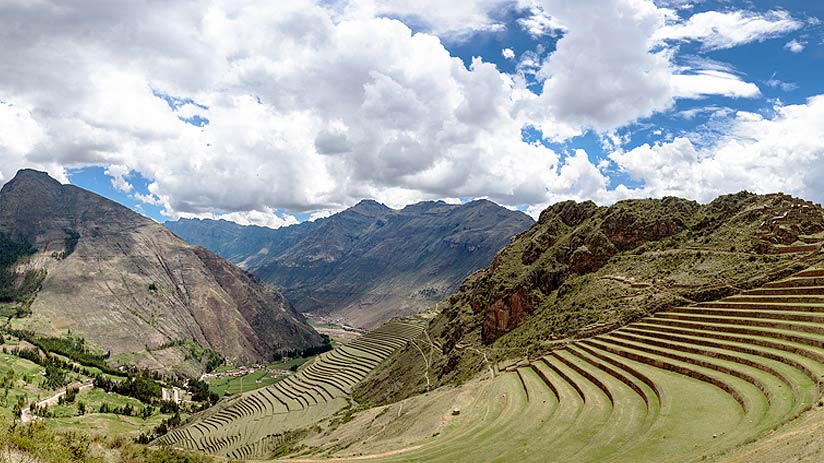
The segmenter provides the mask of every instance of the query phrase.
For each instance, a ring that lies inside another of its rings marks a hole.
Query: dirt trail
[[[414,446],[404,448],[381,453],[361,456],[345,457],[338,457],[323,459],[296,459],[280,460],[284,462],[295,463],[318,463],[332,461],[356,461],[387,457],[397,455],[424,447],[423,444]]]
[[[36,404],[37,408],[45,406],[52,406],[58,404],[59,398],[66,394],[66,389],[56,394],[39,402]],[[21,412],[20,420],[24,423],[33,421],[37,419],[37,416],[31,414],[30,407],[25,407]],[[90,383],[78,385],[74,384],[70,385],[66,388],[78,387],[78,393],[92,388],[94,384]]]

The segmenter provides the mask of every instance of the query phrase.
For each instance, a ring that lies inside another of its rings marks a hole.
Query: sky
[[[424,200],[464,201],[482,197],[535,216],[548,205],[563,200],[591,200],[604,205],[628,198],[680,196],[706,203],[721,194],[747,190],[760,193],[784,192],[821,203],[824,197],[824,2],[800,0],[460,0],[292,0],[285,2],[246,0],[109,0],[0,0],[0,185],[10,180],[19,168],[43,169],[59,180],[98,192],[160,222],[185,217],[222,218],[240,223],[278,227],[327,216],[369,197],[396,208]]]

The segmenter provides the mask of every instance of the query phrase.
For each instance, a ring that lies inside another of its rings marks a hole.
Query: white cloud
[[[503,74],[493,65],[476,58],[468,68],[447,51],[438,35],[414,32],[398,18],[452,40],[474,31],[500,28],[492,13],[515,6],[514,0],[475,0],[468,2],[361,0],[316,3],[310,0],[274,2],[220,0],[208,3],[174,0],[160,8],[140,2],[116,0],[99,3],[1,3],[3,23],[27,26],[0,28],[0,64],[0,92],[0,140],[0,183],[24,166],[44,169],[65,181],[65,167],[104,166],[119,190],[133,192],[127,175],[135,171],[151,181],[149,193],[131,193],[139,201],[163,208],[168,215],[231,218],[241,222],[277,226],[290,223],[294,217],[273,211],[308,212],[339,210],[369,196],[395,208],[419,200],[484,196],[510,206],[530,205],[530,210],[561,198],[610,200],[629,193],[627,189],[608,193],[604,161],[595,166],[581,150],[563,159],[551,149],[521,140],[521,128],[532,124],[552,139],[565,140],[591,129],[604,133],[672,107],[675,98],[699,98],[709,94],[742,97],[758,96],[758,88],[730,69],[694,63],[684,69],[673,66],[674,49],[653,48],[655,35],[672,17],[672,11],[658,7],[650,0],[519,1],[517,6],[529,9],[535,33],[564,29],[556,50],[547,56],[542,47],[520,54],[515,76]],[[525,74],[542,78],[540,96],[527,87]],[[197,117],[209,119],[204,128],[180,120]],[[505,49],[502,56],[515,60],[514,50]]]
[[[824,198],[824,137],[819,129],[824,123],[824,95],[812,98],[805,104],[775,107],[776,117],[768,120],[759,114],[740,112],[728,122],[729,131],[709,146],[699,148],[686,138],[677,138],[671,142],[645,145],[626,152],[617,151],[609,156],[613,161],[633,178],[643,182],[643,187],[631,192],[634,196],[655,196],[674,195],[708,201],[719,194],[747,190],[764,193],[781,191],[821,202]]]
[[[534,38],[537,38],[548,35],[553,36],[565,31],[566,29],[561,23],[556,20],[537,5],[534,5],[529,8],[529,15],[517,20],[518,24]]]
[[[425,26],[426,30],[435,34],[453,39],[460,39],[465,38],[475,32],[503,30],[505,26],[490,17],[490,13],[508,7],[515,6],[516,0],[465,0],[453,2],[446,2],[439,0],[349,0],[344,8],[347,16],[362,19],[371,18],[377,16],[385,16],[402,19],[409,22]]]
[[[695,41],[701,42],[704,49],[709,50],[725,49],[756,41],[761,41],[780,36],[803,27],[803,22],[795,19],[787,12],[783,10],[776,10],[765,13],[759,13],[738,10],[725,12],[713,11],[702,12],[693,15],[686,21],[677,21],[659,29],[651,38],[655,41],[674,41],[678,42]]]
[[[549,138],[562,139],[577,135],[591,127],[599,131],[607,131],[668,108],[672,103],[671,77],[674,72],[668,57],[662,53],[650,53],[649,38],[663,23],[665,14],[650,1],[620,0],[597,1],[593,0],[570,2],[558,0],[544,0],[541,5],[568,30],[557,43],[557,49],[543,65],[538,75],[545,79],[541,96],[531,108],[530,118]]]
[[[737,76],[726,72],[707,70],[700,70],[692,74],[681,74],[672,76],[672,83],[674,90],[674,95],[686,98],[698,98],[709,95],[721,95],[731,97],[737,97],[752,98],[760,95],[760,90],[755,84],[743,81]]]
[[[29,110],[14,105],[10,103],[0,102],[0,125],[3,129],[0,132],[0,145],[5,153],[15,156],[20,156],[25,154],[32,150],[36,145],[44,140],[45,136],[45,132],[33,117]]]
[[[515,52],[510,48],[506,48],[502,50],[502,56],[507,59],[514,59],[515,55]]]
[[[26,132],[17,129],[0,154],[5,162],[14,154],[20,161],[0,163],[5,178],[24,165],[43,166],[50,162],[59,167],[106,166],[116,188],[130,191],[125,175],[134,170],[152,181],[149,195],[134,196],[143,202],[161,205],[169,216],[202,216],[225,210],[238,220],[278,225],[270,211],[287,210],[296,212],[339,209],[368,196],[396,206],[425,199],[487,195],[501,202],[518,204],[542,201],[558,155],[546,148],[521,141],[522,120],[514,115],[511,79],[489,64],[476,59],[468,70],[461,60],[450,56],[436,35],[414,34],[401,21],[333,12],[305,0],[280,4],[214,2],[205,9],[187,2],[170,3],[168,9],[139,8],[128,2],[99,9],[0,6],[2,17],[31,27],[32,35],[23,28],[3,29],[0,61],[17,72],[0,75],[0,94],[33,109],[13,112],[15,122],[37,129],[38,137],[20,138]],[[178,101],[175,111],[158,94],[195,100],[197,104]],[[205,127],[196,127],[179,120],[197,115],[210,121]]]
[[[565,140],[592,129],[604,133],[670,109],[678,98],[694,99],[714,95],[742,98],[760,97],[760,91],[755,84],[747,82],[728,65],[703,58],[685,59],[686,66],[676,66],[673,62],[678,50],[662,44],[662,37],[672,36],[673,10],[658,7],[651,0],[621,0],[564,2],[560,0],[542,0],[540,6],[567,30],[557,43],[555,52],[542,61],[538,77],[544,80],[540,96],[522,106],[530,122],[552,140]],[[735,36],[731,31],[711,29],[732,41]],[[695,23],[701,25],[711,18],[698,13]],[[784,12],[769,12],[766,17],[784,17]],[[678,36],[682,38],[699,34],[687,31]],[[714,44],[721,39],[701,36]],[[757,27],[760,22],[748,17]],[[722,18],[736,17],[723,14]]]
[[[805,48],[807,42],[801,42],[796,39],[793,39],[785,44],[784,48],[789,51],[797,54],[802,52]]]
[[[785,82],[781,80],[775,78],[774,74],[773,77],[765,82],[766,85],[772,88],[777,88],[782,90],[786,92],[793,91],[799,88],[798,84],[790,82]]]
[[[293,215],[282,213],[278,214],[270,209],[265,209],[262,211],[245,211],[219,214],[215,213],[193,214],[181,214],[174,216],[175,219],[180,218],[197,218],[202,219],[225,220],[237,223],[241,225],[257,225],[275,229],[286,226],[298,224],[300,222]]]
[[[4,183],[12,178],[19,169],[28,167],[45,170],[59,180],[65,182],[67,181],[65,172],[60,163],[54,162],[47,158],[30,156],[32,152],[48,138],[48,130],[39,123],[30,109],[8,102],[0,100],[0,184]]]
[[[323,211],[318,211],[311,214],[310,215],[307,220],[311,222],[313,222],[317,220],[329,217],[334,214],[340,211],[336,210],[321,210]]]
[[[105,174],[113,178],[112,179],[111,183],[116,190],[126,193],[133,191],[133,187],[125,178],[130,172],[129,168],[123,165],[111,165],[105,170]]]

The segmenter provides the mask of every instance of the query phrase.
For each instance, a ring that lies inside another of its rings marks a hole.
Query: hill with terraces
[[[824,267],[821,263],[790,276],[720,300],[673,307],[604,334],[563,342],[543,354],[494,364],[492,370],[457,387],[444,387],[388,405],[366,409],[343,421],[333,413],[344,408],[344,394],[380,358],[405,344],[423,345],[425,337],[421,324],[391,323],[335,354],[331,353],[281,387],[250,393],[162,439],[164,443],[235,458],[265,459],[289,453],[285,461],[305,462],[348,457],[384,462],[414,461],[451,462],[501,461],[658,462],[664,454],[668,461],[775,461],[757,458],[777,449],[760,447],[760,439],[797,438],[799,430],[790,426],[800,415],[824,424],[821,396],[824,373]],[[383,350],[364,355],[379,339]],[[806,440],[817,439],[817,433],[807,431]],[[799,461],[817,461],[812,455]]]
[[[324,341],[275,289],[207,250],[188,245],[159,224],[114,202],[72,185],[63,185],[43,172],[22,170],[0,190],[0,244],[5,250],[12,243],[26,243],[22,251],[15,251],[3,272],[3,294],[13,290],[6,304],[23,305],[26,310],[10,311],[12,328],[32,330],[41,334],[63,336],[68,331],[80,336],[102,352],[110,351],[112,363],[136,365],[154,370],[195,376],[201,374],[206,363],[192,357],[189,346],[196,345],[234,362],[265,362],[278,352],[300,350],[324,345]],[[20,287],[28,287],[26,298],[19,297]],[[33,274],[38,277],[36,284],[29,284]]]
[[[352,207],[326,218],[274,230],[262,227],[238,225],[230,222],[209,220],[183,220],[165,223],[168,228],[192,244],[206,247],[243,267],[279,288],[301,313],[310,312],[339,319],[349,325],[365,328],[373,328],[394,317],[414,314],[433,305],[456,290],[463,280],[473,272],[487,266],[496,253],[515,235],[529,228],[535,222],[524,213],[512,211],[487,200],[479,200],[460,205],[454,205],[439,201],[420,202],[396,211],[375,201],[365,200]]]
[[[380,363],[423,331],[425,319],[417,318],[395,319],[372,331],[320,356],[299,372],[273,385],[231,398],[193,418],[183,427],[160,438],[158,444],[193,450],[197,450],[235,459],[264,458],[274,455],[284,443],[292,441],[297,433],[337,414],[349,407],[352,388],[361,381]]]
[[[295,453],[295,461],[374,455],[369,461],[427,461],[438,462],[509,461],[643,462],[678,461],[774,461],[758,458],[765,453],[758,440],[765,436],[775,439],[799,433],[790,423],[805,412],[824,423],[821,397],[824,374],[824,267],[818,265],[789,277],[716,301],[687,305],[660,312],[604,334],[566,342],[540,355],[495,365],[493,378],[485,375],[457,387],[447,387],[371,410],[329,433],[323,429],[301,441],[308,446]],[[426,434],[415,428],[416,419],[431,426]],[[449,412],[457,405],[461,411],[456,417]],[[821,461],[808,454],[802,461]],[[816,433],[805,437],[821,441]]]
[[[441,348],[431,362],[424,362],[415,348],[404,349],[359,388],[359,393],[378,403],[398,400],[440,385],[464,383],[496,361],[548,351],[568,339],[604,333],[644,317],[676,307],[723,298],[787,276],[815,263],[824,240],[824,211],[819,205],[783,194],[759,195],[744,192],[720,197],[706,205],[678,198],[626,200],[607,207],[569,201],[556,204],[543,211],[538,222],[499,252],[489,267],[468,277],[457,292],[441,303],[439,314],[430,324],[426,332]],[[428,384],[416,371],[429,370]]]
[[[804,442],[804,450],[792,454],[802,461],[816,461],[824,446],[812,444],[824,421],[822,394],[824,366],[824,211],[817,205],[781,194],[762,196],[740,192],[703,205],[674,198],[622,202],[608,208],[570,202],[554,205],[542,214],[540,221],[499,253],[489,268],[472,276],[440,308],[415,319],[391,323],[357,341],[371,344],[376,335],[386,348],[367,365],[356,341],[326,355],[295,377],[298,387],[249,394],[223,404],[161,440],[165,444],[236,458],[264,459],[285,456],[287,461],[306,462],[337,458],[365,458],[371,461],[660,461],[663,454],[671,461],[769,461],[762,456],[788,455],[783,442]],[[303,402],[286,402],[290,396],[303,396]]]

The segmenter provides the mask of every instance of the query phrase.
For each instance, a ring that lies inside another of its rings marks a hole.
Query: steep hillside
[[[393,317],[415,313],[432,305],[455,290],[470,273],[487,265],[497,251],[509,242],[511,237],[527,229],[534,222],[524,214],[508,210],[488,201],[482,200],[460,205],[451,205],[441,202],[423,202],[396,211],[374,201],[363,201],[351,208],[325,219],[275,230],[240,226],[218,221],[182,221],[166,223],[168,228],[191,243],[208,247],[242,265],[265,280],[279,287],[299,311],[327,315],[360,327],[373,327]]]
[[[610,207],[599,207],[592,203],[565,202],[553,205],[541,214],[539,222],[501,251],[488,268],[469,277],[458,291],[440,305],[440,314],[431,322],[427,332],[438,348],[436,358],[425,363],[416,349],[408,348],[395,356],[356,392],[365,399],[377,402],[400,399],[427,388],[418,372],[428,369],[434,385],[464,381],[498,360],[544,352],[567,339],[605,332],[653,313],[687,303],[713,300],[780,278],[807,266],[818,258],[824,236],[824,213],[821,206],[780,194],[763,196],[741,193],[722,197],[706,205],[676,198],[622,201]]]
[[[13,272],[20,276],[35,271],[45,276],[29,307],[31,316],[13,321],[13,325],[50,334],[63,334],[69,331],[112,353],[113,359],[158,369],[174,368],[190,360],[186,349],[174,347],[184,341],[192,341],[232,361],[241,362],[266,361],[277,351],[300,350],[321,344],[323,340],[277,291],[207,250],[188,245],[160,225],[116,203],[71,185],[63,185],[43,173],[24,169],[0,190],[0,230],[9,241],[32,244],[37,252],[16,261]],[[189,373],[198,373],[189,361]]]
[[[735,461],[742,462],[821,461],[821,424],[824,414],[821,379],[824,372],[824,269],[821,264],[743,293],[711,302],[681,305],[603,334],[570,341],[541,354],[495,366],[460,387],[445,387],[393,404],[364,410],[342,420],[324,420],[291,440],[282,434],[277,449],[305,461],[340,461],[363,460],[386,462],[416,461],[439,462],[517,461],[522,462],[660,462]],[[427,353],[427,337],[419,336],[410,341]],[[212,438],[204,443],[219,446],[222,441]]]

